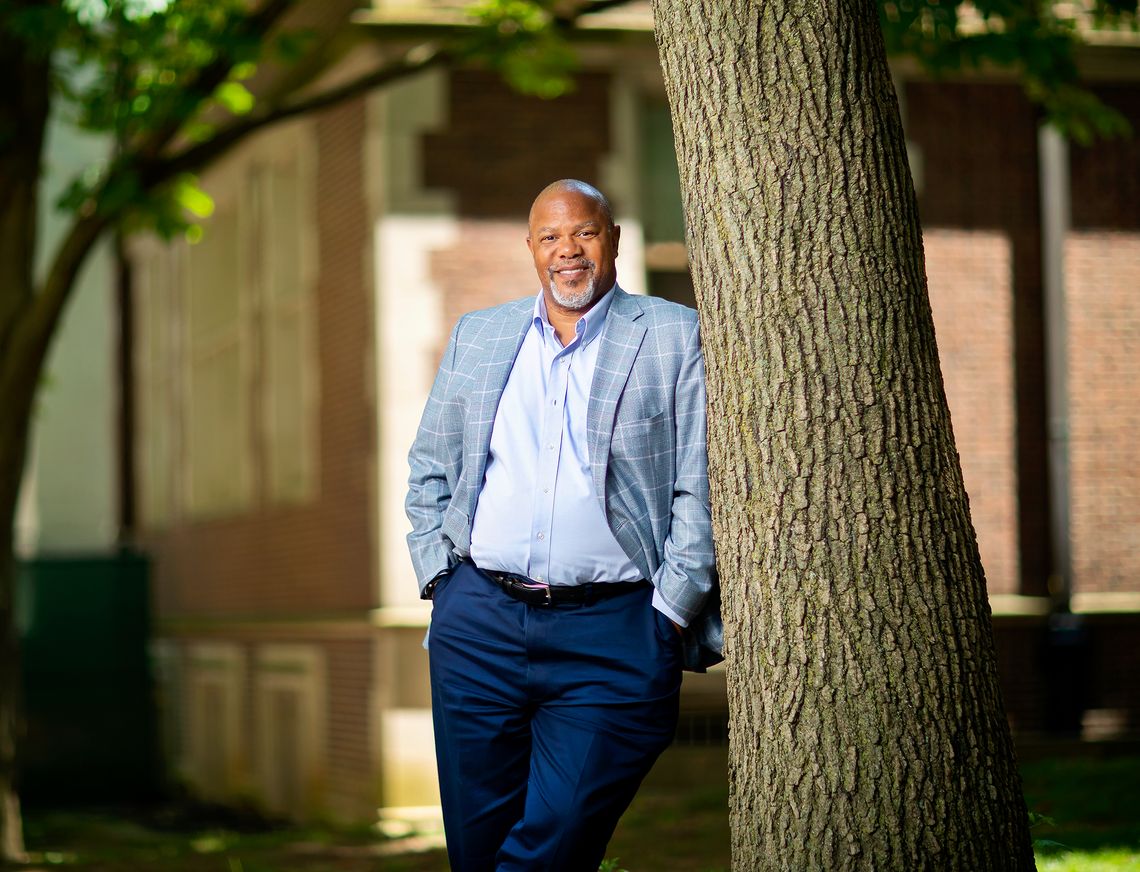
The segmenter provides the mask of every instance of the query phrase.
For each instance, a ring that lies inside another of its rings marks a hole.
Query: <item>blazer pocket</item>
[[[632,464],[643,474],[655,467],[657,459],[664,453],[668,453],[668,447],[671,443],[665,413],[660,412],[650,417],[615,424],[611,441],[611,457],[615,460]]]
[[[664,424],[665,418],[664,410],[648,417],[625,421],[619,420],[615,421],[613,434],[615,438],[628,436],[634,434],[647,433]]]

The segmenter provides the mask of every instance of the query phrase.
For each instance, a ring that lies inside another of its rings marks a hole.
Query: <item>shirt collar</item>
[[[575,325],[576,341],[580,341],[583,347],[589,344],[601,331],[614,298],[617,283],[605,294],[583,315],[579,318]],[[534,310],[533,321],[534,325],[540,332],[544,334],[544,327],[550,328],[553,336],[553,328],[549,321],[544,292],[540,289],[537,295]]]

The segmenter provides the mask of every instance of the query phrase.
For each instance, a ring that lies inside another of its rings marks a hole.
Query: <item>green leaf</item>
[[[197,177],[189,174],[180,176],[175,182],[172,191],[175,201],[183,208],[198,218],[207,218],[214,212],[214,201],[207,193],[200,188]]]
[[[237,65],[233,68],[230,74],[230,78],[235,81],[242,81],[253,77],[257,70],[257,64],[252,62],[245,62]]]
[[[254,98],[251,92],[242,84],[236,81],[227,81],[220,85],[214,93],[214,98],[230,112],[235,115],[242,115],[247,114],[252,110],[254,103]]]

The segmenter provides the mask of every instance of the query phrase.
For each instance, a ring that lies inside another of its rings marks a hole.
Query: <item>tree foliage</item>
[[[940,77],[966,71],[1005,70],[1017,75],[1030,99],[1042,106],[1049,120],[1082,144],[1098,137],[1109,137],[1131,133],[1126,119],[1081,87],[1077,54],[1085,37],[1099,31],[1138,31],[1137,0],[1097,0],[1083,4],[1005,0],[879,0],[880,16],[889,55],[914,57],[929,75]]]
[[[116,144],[116,154],[73,181],[59,205],[76,212],[93,210],[126,219],[126,228],[151,227],[166,237],[186,229],[211,211],[192,174],[258,127],[323,104],[299,99],[297,89],[254,95],[246,83],[267,66],[280,70],[295,66],[313,71],[325,45],[310,28],[281,26],[298,0],[272,0],[252,5],[242,0],[65,0],[61,3],[0,0],[0,28],[51,60],[50,96],[59,114],[83,130],[108,134]],[[1081,141],[1128,132],[1123,118],[1080,87],[1076,53],[1084,28],[1137,29],[1137,0],[1095,0],[1080,17],[1066,12],[1068,5],[1018,0],[880,0],[879,6],[889,53],[914,57],[931,76],[996,67],[1014,71],[1029,94],[1062,128]],[[468,7],[471,26],[442,32],[439,40],[389,66],[387,80],[444,61],[482,64],[496,70],[519,91],[552,98],[572,88],[576,63],[573,25],[580,17],[621,5],[625,0],[474,0]],[[18,130],[0,130],[0,147],[20,135]]]

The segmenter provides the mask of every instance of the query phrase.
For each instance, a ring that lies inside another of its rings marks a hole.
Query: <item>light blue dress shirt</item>
[[[519,573],[551,584],[638,580],[642,575],[611,534],[594,491],[586,438],[587,406],[602,332],[613,295],[612,289],[575,323],[575,339],[563,347],[548,319],[543,293],[536,297],[532,327],[526,334],[501,397],[492,430],[489,456],[472,526],[471,555],[477,566]]]
[[[614,294],[613,288],[576,322],[574,339],[564,347],[549,322],[543,292],[536,297],[532,327],[527,332],[499,402],[490,442],[490,451],[472,525],[470,557],[479,567],[516,573],[554,585],[640,580],[642,574],[612,535],[595,493],[587,444],[587,409],[602,333]],[[680,624],[669,608],[655,594],[653,605]]]

